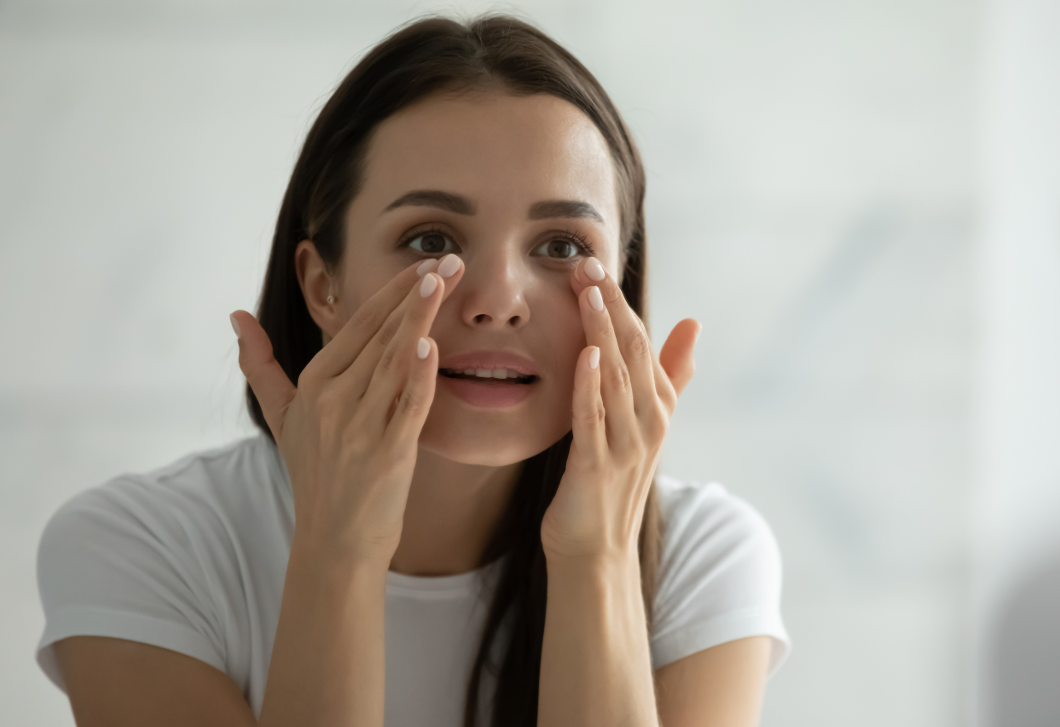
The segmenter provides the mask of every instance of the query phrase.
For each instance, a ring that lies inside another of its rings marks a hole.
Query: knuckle
[[[388,345],[381,355],[378,365],[378,369],[385,375],[391,375],[397,373],[400,367],[400,363],[397,354],[397,347]]]
[[[398,320],[388,320],[379,330],[377,336],[378,345],[385,348],[393,341],[397,334],[399,327]]]
[[[355,328],[365,330],[371,330],[377,327],[381,312],[379,303],[373,299],[369,299],[360,305],[354,312],[351,318],[351,323]]]
[[[402,393],[399,399],[397,407],[396,415],[411,418],[416,418],[423,414],[430,407],[430,398],[422,391],[415,387],[408,387]]]
[[[625,299],[624,295],[619,286],[609,275],[601,286],[601,290],[602,296],[607,304],[613,304]]]
[[[631,381],[628,370],[624,365],[617,365],[610,369],[607,376],[611,389],[620,394],[626,394],[632,391]]]
[[[650,341],[642,328],[638,326],[630,333],[628,346],[630,357],[638,361],[650,359],[652,350]]]
[[[577,413],[578,420],[583,424],[591,428],[604,427],[606,419],[606,412],[602,403],[599,399],[579,409]]]

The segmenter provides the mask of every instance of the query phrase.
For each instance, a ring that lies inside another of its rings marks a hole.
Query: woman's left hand
[[[643,323],[627,303],[617,283],[594,257],[585,259],[572,274],[571,283],[578,298],[588,346],[582,351],[577,361],[572,406],[573,440],[565,471],[556,494],[543,518],[541,536],[546,555],[551,558],[578,558],[617,555],[635,557],[644,507],[676,400],[694,372],[693,348],[701,327],[694,319],[684,319],[673,328],[657,359]]]

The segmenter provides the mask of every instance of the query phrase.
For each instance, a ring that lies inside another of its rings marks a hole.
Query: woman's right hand
[[[295,543],[388,566],[400,539],[404,511],[417,454],[418,438],[433,399],[438,367],[438,348],[428,335],[441,302],[459,281],[465,269],[459,257],[450,255],[421,277],[422,260],[403,271],[357,309],[335,337],[306,365],[295,388],[275,358],[269,337],[250,313],[240,310],[231,315],[239,339],[239,365],[258,400],[291,477],[295,507]]]

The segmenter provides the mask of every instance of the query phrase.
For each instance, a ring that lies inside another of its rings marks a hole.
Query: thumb
[[[287,409],[297,390],[274,357],[272,344],[267,334],[254,317],[246,311],[238,310],[229,316],[238,339],[240,368],[258,400],[267,423],[275,438],[279,442]]]
[[[683,319],[674,328],[665,342],[659,355],[660,364],[670,379],[675,391],[679,395],[692,377],[695,367],[693,353],[695,342],[701,329],[700,324],[693,319]]]

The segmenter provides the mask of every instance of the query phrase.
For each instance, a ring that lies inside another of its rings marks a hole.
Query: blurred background
[[[209,2],[0,0],[0,561],[0,707],[9,725],[73,726],[67,699],[41,674],[32,657],[44,624],[35,584],[36,545],[50,513],[72,495],[121,473],[152,470],[191,452],[251,434],[228,312],[255,304],[280,199],[304,133],[331,90],[365,50],[401,23],[428,12],[516,11],[564,43],[599,77],[630,124],[647,163],[652,325],[659,339],[683,316],[703,322],[695,374],[672,424],[662,469],[680,478],[720,481],[766,515],[785,558],[784,615],[795,650],[768,686],[762,725],[929,727],[1060,724],[1060,189],[1060,5],[1056,0],[682,0],[479,3],[230,0]]]

